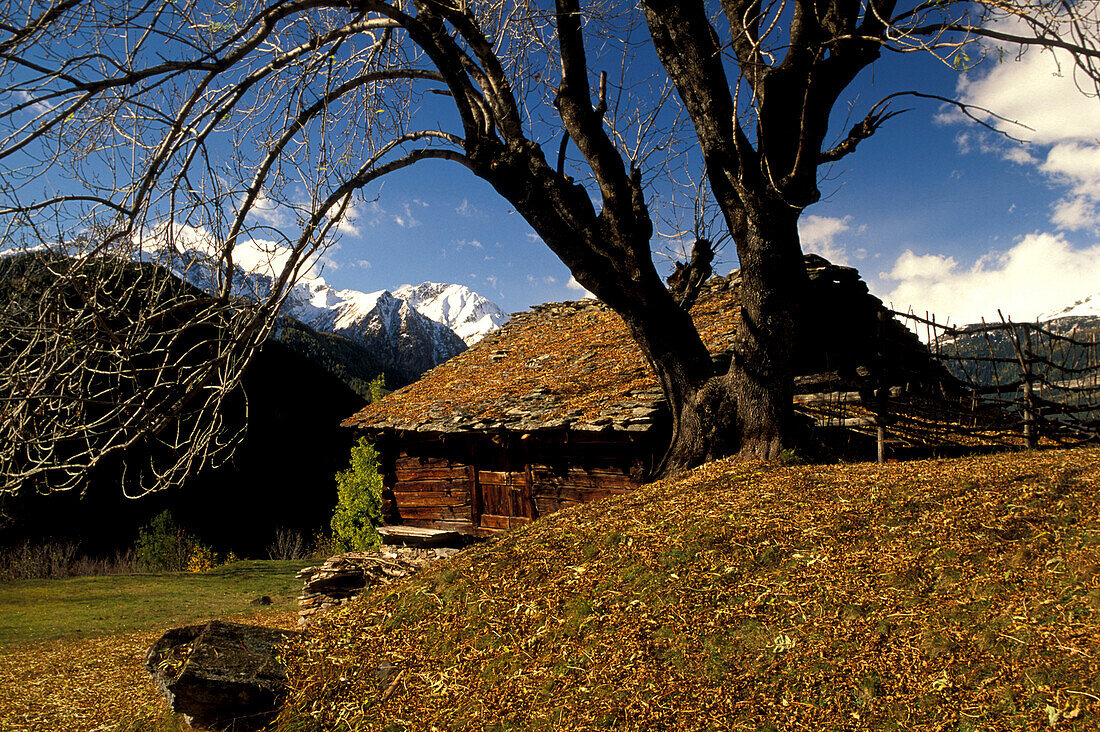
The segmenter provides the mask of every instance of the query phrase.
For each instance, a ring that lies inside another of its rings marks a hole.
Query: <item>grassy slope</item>
[[[168,573],[0,583],[0,731],[30,730],[78,732],[85,730],[181,730],[187,728],[172,715],[144,669],[144,653],[167,628],[224,616],[240,622],[294,628],[296,619],[296,597],[302,584],[293,574],[308,562],[238,562],[204,574]],[[261,595],[272,596],[273,605],[260,609],[249,609],[248,602]]]
[[[1075,450],[888,465],[772,467],[711,463],[678,482],[657,483],[621,497],[560,512],[334,614],[290,657],[293,694],[282,719],[284,729],[354,729],[786,729],[1096,729],[1100,724],[1100,450]],[[393,664],[396,681],[378,667]]]

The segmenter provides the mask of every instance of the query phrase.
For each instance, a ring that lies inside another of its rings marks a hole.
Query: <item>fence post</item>
[[[1024,436],[1028,449],[1034,449],[1038,442],[1038,431],[1036,407],[1033,390],[1033,380],[1032,367],[1033,355],[1031,347],[1030,329],[1029,325],[1024,327],[1023,333],[1024,337],[1024,344],[1021,352],[1022,378],[1024,382]]]
[[[1022,324],[1025,343],[1021,348],[1018,326],[1009,319],[1006,319],[998,308],[998,314],[1003,324],[1008,325],[1009,340],[1014,350],[1023,388],[1023,431],[1025,442],[1028,449],[1035,449],[1037,441],[1032,383],[1030,338],[1029,324]]]
[[[878,317],[875,362],[875,412],[877,459],[878,464],[884,464],[886,459],[885,442],[885,427],[888,417],[888,410],[889,384],[887,376],[886,359],[886,338],[888,313],[884,310],[879,310]]]

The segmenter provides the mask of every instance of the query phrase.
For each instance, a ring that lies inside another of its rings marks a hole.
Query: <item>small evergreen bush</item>
[[[390,392],[385,385],[384,374],[379,374],[368,385],[370,396],[369,402],[373,403],[381,400],[384,396]]]
[[[364,551],[378,546],[382,540],[375,528],[382,523],[381,508],[382,478],[378,471],[378,452],[362,436],[351,451],[350,468],[336,475],[338,502],[331,520],[332,535],[341,551]]]
[[[137,565],[147,571],[187,571],[198,572],[207,571],[215,566],[215,557],[213,549],[191,536],[177,524],[169,511],[165,510],[158,514],[148,523],[139,529],[138,537],[134,547],[134,558]]]

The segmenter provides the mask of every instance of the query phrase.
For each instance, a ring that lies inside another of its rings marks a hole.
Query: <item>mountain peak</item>
[[[464,285],[439,283],[427,281],[416,285],[404,285],[394,290],[394,295],[406,301],[421,314],[450,328],[468,345],[476,343],[488,333],[500,327],[509,320],[509,316],[497,305]]]
[[[1038,321],[1045,322],[1065,318],[1100,317],[1100,291],[1061,308],[1044,313],[1038,317]]]

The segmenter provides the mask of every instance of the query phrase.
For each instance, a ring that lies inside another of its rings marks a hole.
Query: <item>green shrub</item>
[[[368,385],[370,396],[369,402],[377,402],[387,394],[391,391],[385,387],[384,374],[379,374]]]
[[[351,451],[351,464],[349,469],[342,471],[336,475],[338,502],[331,520],[333,536],[342,551],[363,551],[378,546],[382,541],[375,527],[382,524],[381,506],[382,478],[378,471],[378,452],[362,436]]]
[[[158,514],[148,523],[139,529],[138,537],[134,549],[134,558],[137,565],[147,571],[205,571],[214,567],[214,550],[191,536],[177,524],[169,511],[165,510]]]

